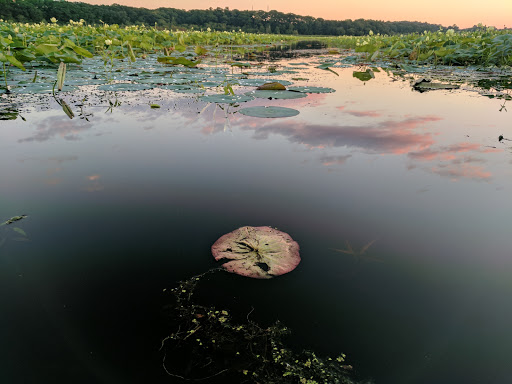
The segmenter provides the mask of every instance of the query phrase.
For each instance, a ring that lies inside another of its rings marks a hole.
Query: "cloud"
[[[341,165],[345,163],[352,155],[331,156],[321,156],[319,159],[322,165],[326,166]]]
[[[349,110],[345,112],[345,113],[358,117],[380,117],[381,115],[381,114],[375,111],[351,111]]]
[[[441,146],[437,148],[426,148],[422,150],[408,153],[408,157],[416,162],[425,163],[429,164],[422,168],[436,174],[456,180],[463,178],[467,178],[485,181],[491,179],[493,173],[486,171],[483,165],[487,160],[475,155],[482,154],[492,153],[500,150],[486,148],[476,143],[463,142],[447,146]]]
[[[265,126],[243,126],[242,129],[254,130],[254,139],[266,139],[272,134],[284,136],[292,143],[299,143],[311,148],[347,147],[356,148],[368,153],[393,153],[397,154],[410,152],[412,150],[421,150],[429,147],[434,144],[433,133],[417,133],[415,129],[426,124],[442,120],[435,116],[425,116],[423,117],[409,117],[399,121],[388,121],[367,125],[310,125],[293,121],[282,123],[273,123]]]
[[[90,129],[93,125],[84,120],[71,120],[65,116],[51,116],[36,123],[36,129],[31,136],[18,140],[19,143],[28,142],[43,142],[51,139],[57,136],[71,141],[80,140],[78,133]]]

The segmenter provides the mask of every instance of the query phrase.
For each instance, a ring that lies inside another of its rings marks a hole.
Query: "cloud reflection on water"
[[[78,134],[91,128],[92,124],[83,120],[71,120],[64,116],[49,116],[35,123],[36,130],[29,136],[18,140],[19,143],[28,142],[43,142],[51,139],[56,136],[61,137],[68,141],[75,141],[80,140],[80,136]]]
[[[326,125],[299,123],[293,121],[263,125],[258,124],[254,126],[245,125],[240,128],[246,130],[254,130],[254,139],[266,139],[272,134],[284,136],[291,142],[305,145],[310,148],[318,148],[341,147],[357,148],[364,152],[384,154],[390,153],[399,154],[407,153],[413,150],[420,150],[431,146],[435,143],[432,132],[417,133],[415,129],[428,123],[439,121],[441,117],[431,116],[409,117],[400,121],[385,121],[367,125]]]
[[[426,116],[408,116],[401,120],[376,121],[365,125],[309,124],[293,120],[262,123],[248,119],[239,128],[248,131],[254,131],[253,138],[260,140],[268,139],[270,135],[279,135],[287,138],[289,142],[303,145],[310,149],[326,149],[345,148],[369,154],[379,154],[406,155],[409,162],[408,169],[419,168],[426,171],[456,180],[463,178],[479,180],[488,180],[492,177],[492,173],[485,169],[485,154],[500,151],[496,149],[484,147],[477,143],[462,142],[444,146],[436,146],[437,131],[429,125],[443,120],[440,116],[430,115]],[[323,154],[317,159],[321,164],[329,167],[343,164],[353,155],[345,155]],[[370,111],[362,111],[357,116],[376,117],[377,113]]]

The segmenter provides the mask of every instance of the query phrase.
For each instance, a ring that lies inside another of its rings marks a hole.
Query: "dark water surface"
[[[165,328],[163,289],[215,266],[209,248],[218,237],[243,225],[271,225],[290,234],[301,246],[302,262],[293,273],[268,281],[245,281],[229,276],[219,280],[218,294],[253,300],[256,318],[281,320],[293,330],[292,344],[326,354],[346,353],[358,376],[381,384],[512,383],[512,369],[509,359],[512,342],[512,250],[512,151],[509,142],[498,142],[498,136],[510,131],[510,113],[499,111],[501,102],[461,90],[417,93],[406,82],[394,81],[382,71],[366,84],[351,76],[353,69],[336,68],[339,76],[315,68],[290,76],[309,77],[308,85],[334,87],[336,93],[314,94],[299,100],[255,100],[243,106],[276,105],[300,109],[298,117],[265,119],[242,116],[234,106],[225,110],[197,101],[195,97],[162,91],[118,94],[121,106],[108,110],[108,102],[83,107],[88,119],[69,119],[51,98],[47,108],[23,103],[25,121],[0,121],[0,222],[23,213],[29,217],[15,225],[26,232],[29,243],[3,226],[0,233],[7,239],[0,249],[0,383],[173,383],[161,368],[160,341],[173,330]],[[358,251],[374,240],[362,256],[352,256],[333,249]],[[66,98],[77,114],[79,97]],[[150,109],[149,102],[161,104],[161,109]]]

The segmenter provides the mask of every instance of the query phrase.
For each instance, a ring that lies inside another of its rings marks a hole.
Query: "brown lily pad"
[[[280,83],[278,82],[273,82],[269,83],[266,83],[256,88],[258,90],[286,90],[286,87]]]
[[[245,226],[222,236],[213,244],[211,248],[213,256],[217,261],[225,259],[229,260],[222,265],[227,271],[244,276],[261,279],[267,279],[287,273],[293,270],[300,263],[299,246],[288,234],[267,226],[257,227]]]

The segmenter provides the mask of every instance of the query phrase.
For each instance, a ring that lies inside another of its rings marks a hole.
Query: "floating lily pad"
[[[197,88],[191,88],[187,89],[176,89],[175,92],[180,93],[188,93],[192,94],[203,93],[205,92],[205,90]]]
[[[299,246],[287,233],[282,232],[270,227],[253,227],[247,226],[240,228],[221,237],[213,244],[211,248],[213,256],[217,261],[226,259],[230,260],[222,265],[227,271],[244,276],[261,279],[267,279],[287,273],[293,270],[300,263]]]
[[[297,86],[295,87],[289,87],[288,90],[290,91],[306,93],[330,93],[335,92],[335,89],[330,88],[326,87],[301,86]]]
[[[257,87],[257,90],[273,90],[271,91],[279,90],[286,90],[286,87],[282,84],[278,82],[268,82],[270,83],[265,83]]]
[[[254,97],[259,98],[264,98],[269,99],[267,98],[282,99],[295,99],[302,98],[307,96],[305,93],[295,92],[285,90],[283,91],[256,90],[245,93],[245,95]]]
[[[99,90],[110,91],[134,91],[147,90],[153,88],[150,86],[145,84],[125,83],[118,83],[114,84],[108,84],[102,85],[98,87]]]
[[[414,89],[420,92],[426,92],[426,91],[443,89],[445,90],[456,89],[460,88],[460,86],[456,84],[440,83],[434,83],[429,80],[423,79],[422,79],[418,81],[413,85],[413,89]]]
[[[251,78],[253,79],[241,79],[237,80],[238,84],[242,86],[259,86],[269,82],[277,82],[285,86],[293,84],[292,83],[292,82],[284,80],[274,80],[255,78]]]
[[[229,104],[233,103],[246,102],[252,100],[254,100],[254,98],[246,95],[229,95],[219,94],[216,94],[212,95],[208,95],[200,97],[200,100],[207,102],[220,103],[229,103]]]
[[[156,88],[171,90],[175,90],[173,91],[179,90],[183,90],[192,88],[188,85],[184,84],[170,84],[168,85],[160,85]]]
[[[13,89],[13,92],[20,94],[30,94],[47,93],[51,93],[55,90],[57,93],[57,89],[53,84],[39,83],[33,83],[31,84],[24,84],[23,87],[18,87]],[[62,91],[63,92],[71,92],[76,90],[77,88],[72,86],[64,85]]]
[[[299,114],[299,111],[294,109],[290,108],[271,106],[267,107],[261,106],[254,107],[249,107],[240,109],[239,112],[244,115],[254,117],[268,118],[289,117],[295,116]]]
[[[207,81],[202,81],[204,82],[199,82],[198,85],[204,87],[208,88],[221,86],[221,82]]]
[[[354,71],[352,76],[364,82],[372,79],[376,77],[371,69],[367,69],[366,71]]]

